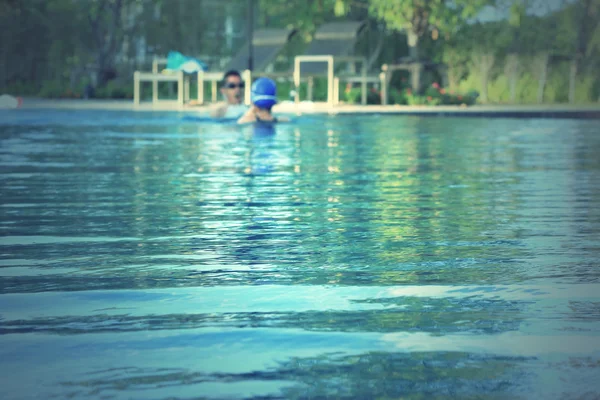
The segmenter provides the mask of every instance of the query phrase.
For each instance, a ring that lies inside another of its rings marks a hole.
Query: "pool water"
[[[0,398],[196,399],[200,398],[529,399],[600,399],[600,123],[593,120],[495,119],[450,117],[358,116],[303,117],[273,129],[194,120],[177,113],[19,110],[0,114]]]

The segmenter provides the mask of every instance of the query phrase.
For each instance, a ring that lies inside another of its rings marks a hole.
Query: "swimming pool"
[[[0,261],[0,397],[13,399],[65,397],[130,399],[191,398],[546,398],[595,398],[600,395],[600,262],[600,176],[598,120],[497,119],[389,116],[307,117],[269,130],[188,120],[178,113],[19,110],[0,115],[0,178],[2,186]]]

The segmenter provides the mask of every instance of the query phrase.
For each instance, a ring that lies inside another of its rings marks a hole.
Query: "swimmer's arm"
[[[280,122],[289,122],[291,121],[290,118],[283,116],[281,117],[277,117],[277,121]]]
[[[209,114],[211,118],[223,118],[226,112],[227,108],[227,103],[223,102],[220,102],[210,107]]]
[[[256,122],[255,107],[250,107],[245,113],[245,114],[240,117],[237,122],[239,124],[243,124]]]

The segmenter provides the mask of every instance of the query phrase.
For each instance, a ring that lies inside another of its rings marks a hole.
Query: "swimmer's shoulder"
[[[239,118],[243,116],[249,109],[248,105],[240,104],[238,105],[228,105],[224,113],[224,117],[229,118]]]

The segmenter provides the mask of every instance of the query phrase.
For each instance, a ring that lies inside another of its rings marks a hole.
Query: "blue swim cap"
[[[251,100],[257,107],[262,108],[268,109],[277,103],[276,90],[276,83],[272,79],[264,77],[260,77],[252,84],[251,93]]]

